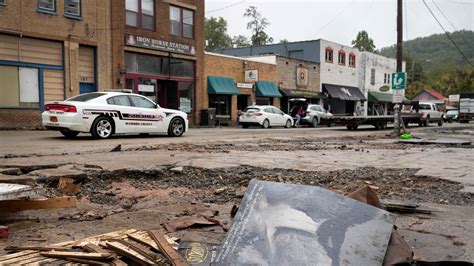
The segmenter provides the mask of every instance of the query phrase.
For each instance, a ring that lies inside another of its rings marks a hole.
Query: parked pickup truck
[[[460,95],[459,108],[459,112],[458,119],[460,123],[468,123],[469,121],[474,119],[474,93],[461,93]]]
[[[418,106],[418,110],[420,114],[420,118],[419,125],[422,126],[428,126],[432,122],[437,122],[439,127],[443,125],[443,112],[439,111],[435,103],[427,102],[420,102]]]

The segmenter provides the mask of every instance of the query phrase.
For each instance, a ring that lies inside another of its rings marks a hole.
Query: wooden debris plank
[[[165,256],[169,259],[172,264],[176,266],[184,266],[188,265],[186,261],[181,257],[179,253],[175,250],[173,248],[168,242],[161,232],[157,230],[150,230],[148,232],[150,236],[156,243],[160,248]]]
[[[75,196],[70,197],[62,197],[47,199],[32,199],[12,200],[8,200],[0,201],[0,213],[5,213],[36,209],[62,208],[71,207],[76,207],[77,200]]]
[[[43,257],[38,254],[35,257],[24,260],[19,260],[14,262],[14,264],[21,265],[23,265],[28,264],[28,265],[36,263],[47,264],[47,263],[50,264],[53,262],[59,262],[63,260],[57,259],[47,258]]]
[[[4,249],[4,250],[12,252],[22,251],[26,250],[37,251],[53,251],[51,250],[60,251],[73,251],[73,249],[68,247],[55,247],[49,246],[51,247],[27,246],[10,246],[5,248]]]
[[[5,255],[0,257],[0,263],[2,263],[11,259],[20,257],[25,256],[27,256],[31,254],[38,254],[38,252],[34,251],[26,251],[22,252],[16,253]]]
[[[149,234],[143,231],[141,231],[131,234],[127,234],[129,238],[138,242],[145,245],[150,247],[157,251],[160,251],[160,249],[158,245],[156,243],[149,235]]]
[[[117,253],[126,257],[138,263],[143,264],[152,265],[156,264],[154,261],[150,260],[144,256],[130,248],[121,243],[114,241],[110,241],[112,242],[107,242],[107,246],[112,250]]]
[[[94,253],[78,252],[56,251],[50,251],[48,252],[40,252],[40,255],[47,257],[66,259],[73,258],[85,259],[96,260],[107,260],[112,259],[114,255],[110,253]]]
[[[88,244],[84,246],[83,245],[83,249],[90,252],[97,252],[101,253],[109,251],[97,245],[92,244]],[[123,266],[127,265],[127,264],[118,258],[114,258],[111,262],[111,264],[118,266]]]
[[[68,258],[67,260],[71,262],[78,263],[81,265],[86,265],[101,266],[110,265],[110,263],[106,263],[98,261],[92,260],[81,259],[75,258]],[[70,264],[65,264],[68,265]]]

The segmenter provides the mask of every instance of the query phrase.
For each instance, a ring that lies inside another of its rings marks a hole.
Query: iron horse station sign
[[[146,37],[131,35],[126,35],[126,45],[144,48],[158,50],[165,50],[163,51],[182,53],[186,54],[195,55],[196,53],[195,47],[189,45],[171,42],[163,40],[154,39]]]

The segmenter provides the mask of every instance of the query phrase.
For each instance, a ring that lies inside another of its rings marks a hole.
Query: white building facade
[[[358,86],[368,101],[365,102],[363,108],[365,115],[384,115],[391,114],[392,110],[391,100],[392,98],[392,73],[396,73],[396,59],[386,57],[372,53],[360,51],[359,53],[358,68],[359,73]],[[405,71],[405,62],[403,62],[402,67],[403,71]]]

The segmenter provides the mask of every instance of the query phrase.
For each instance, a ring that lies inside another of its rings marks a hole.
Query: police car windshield
[[[88,94],[84,94],[73,97],[67,100],[68,101],[72,101],[85,102],[99,97],[105,95],[105,93],[86,93]]]

